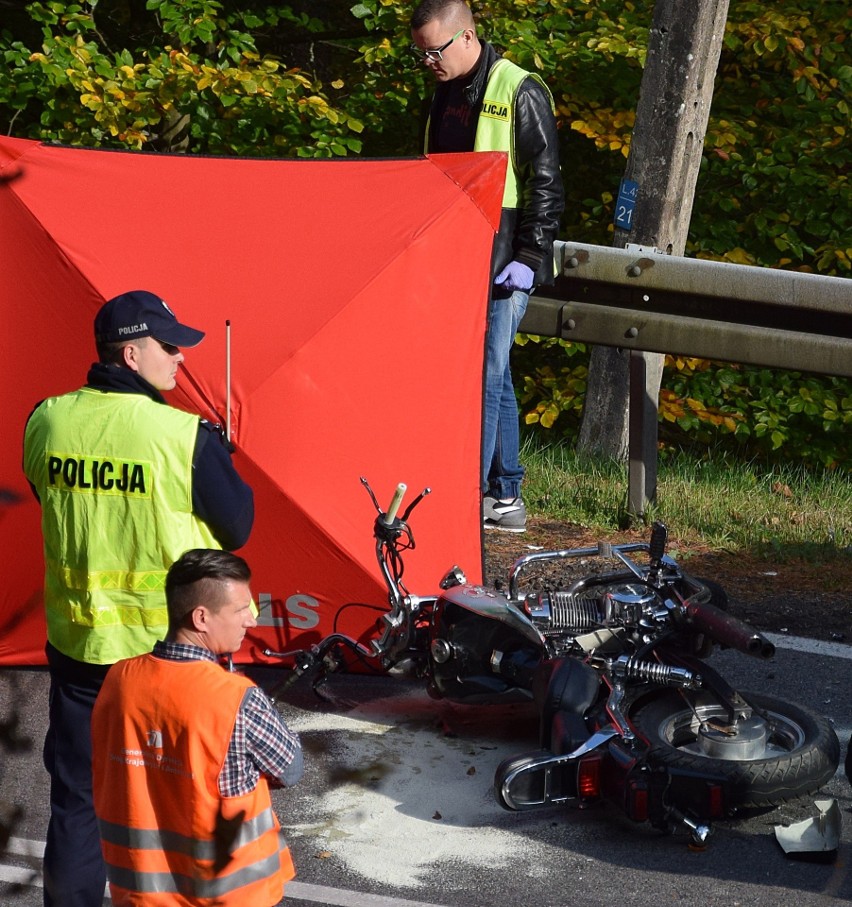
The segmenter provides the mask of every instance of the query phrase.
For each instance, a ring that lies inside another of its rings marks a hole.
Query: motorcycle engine
[[[551,637],[564,635],[575,636],[603,627],[624,627],[629,630],[638,629],[647,624],[647,617],[653,612],[655,597],[651,590],[639,584],[624,583],[615,585],[591,586],[573,590],[559,590],[531,593],[525,598],[524,609],[534,624],[545,637]]]

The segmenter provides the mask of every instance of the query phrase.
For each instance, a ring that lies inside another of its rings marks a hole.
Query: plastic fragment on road
[[[824,853],[838,850],[841,834],[841,814],[837,801],[832,799],[814,801],[818,811],[818,816],[788,826],[776,825],[774,829],[776,838],[786,854],[801,853]]]

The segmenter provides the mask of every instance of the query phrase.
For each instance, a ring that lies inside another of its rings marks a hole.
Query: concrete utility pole
[[[656,250],[661,254],[681,256],[684,251],[729,4],[726,0],[656,0],[630,152],[616,207],[614,247],[633,245]],[[628,449],[628,411],[629,433],[630,487],[644,489],[640,498],[632,493],[627,509],[641,515],[647,502],[653,501],[656,491],[657,405],[664,356],[654,353],[628,352],[610,347],[595,347],[592,351],[589,382],[578,448],[589,452],[623,459]]]

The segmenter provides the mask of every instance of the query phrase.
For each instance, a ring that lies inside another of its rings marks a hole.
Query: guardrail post
[[[657,473],[658,408],[655,396],[657,388],[648,366],[648,354],[641,351],[631,351],[629,365],[628,470],[628,511],[631,515],[644,516],[647,504],[653,503],[656,497]]]

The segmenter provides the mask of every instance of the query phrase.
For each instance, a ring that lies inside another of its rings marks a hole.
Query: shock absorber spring
[[[610,663],[610,669],[614,677],[624,680],[647,682],[662,686],[672,686],[697,689],[703,684],[701,676],[685,668],[640,659],[630,656],[622,656]]]

